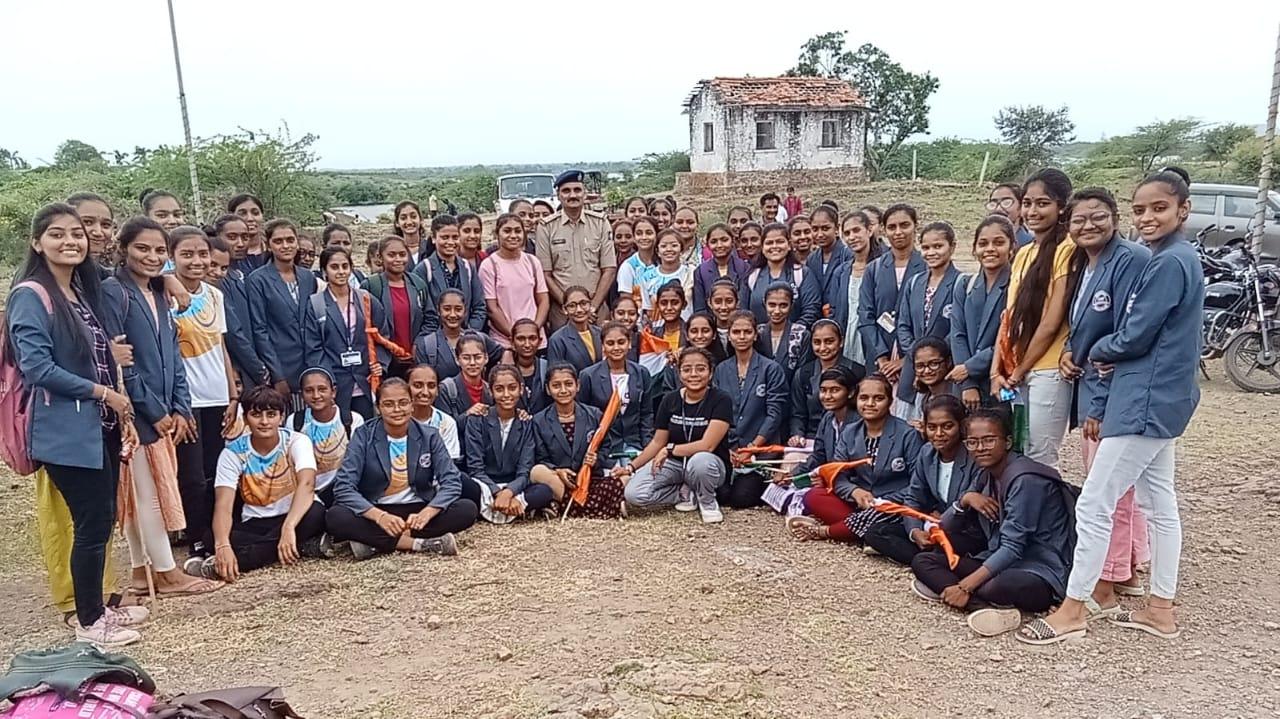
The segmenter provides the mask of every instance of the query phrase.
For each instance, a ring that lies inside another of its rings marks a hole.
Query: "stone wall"
[[[862,167],[837,167],[824,169],[771,170],[720,173],[708,172],[677,173],[675,195],[694,195],[728,191],[739,192],[765,192],[772,191],[780,193],[788,186],[803,188],[807,186],[857,184],[867,181],[866,173]]]

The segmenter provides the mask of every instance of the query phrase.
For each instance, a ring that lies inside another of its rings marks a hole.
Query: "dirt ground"
[[[534,522],[508,527],[479,526],[466,533],[459,558],[392,556],[366,562],[314,561],[292,570],[265,570],[206,598],[165,600],[132,654],[168,692],[248,684],[281,684],[298,710],[306,717],[589,717],[916,717],[921,716],[1280,717],[1280,557],[1271,546],[1280,513],[1280,475],[1272,442],[1280,415],[1280,398],[1242,395],[1212,366],[1200,410],[1179,448],[1179,488],[1186,530],[1181,590],[1183,638],[1167,642],[1102,625],[1075,645],[1029,651],[1011,637],[983,640],[969,633],[960,615],[920,601],[908,592],[908,571],[837,545],[798,545],[783,534],[778,517],[764,510],[730,512],[721,526],[704,527],[693,517],[666,513],[613,522]],[[50,607],[36,556],[31,482],[5,475],[0,495],[0,596],[4,614],[0,656],[68,640]],[[1064,448],[1064,467],[1079,481],[1076,444]]]

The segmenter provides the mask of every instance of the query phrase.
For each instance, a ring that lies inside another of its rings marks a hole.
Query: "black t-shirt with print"
[[[701,401],[691,403],[685,402],[680,391],[673,391],[666,394],[658,408],[655,417],[655,430],[668,430],[668,442],[676,445],[699,441],[703,436],[711,420],[720,420],[731,425],[733,420],[733,402],[727,393],[710,386]],[[721,459],[726,471],[730,466],[727,431],[713,453]]]

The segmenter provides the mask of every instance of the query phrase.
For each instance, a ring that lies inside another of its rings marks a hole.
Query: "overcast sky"
[[[1082,141],[1127,132],[1140,123],[1191,115],[1210,122],[1264,123],[1280,6],[1278,0],[1220,0],[1208,3],[1096,2],[859,2],[820,0],[802,3],[695,2],[591,3],[380,0],[334,3],[273,0],[174,0],[193,131],[198,136],[289,125],[295,134],[316,133],[323,168],[348,168],[629,159],[647,152],[687,148],[687,121],[680,104],[701,77],[780,74],[792,65],[805,39],[828,30],[847,30],[850,47],[871,41],[912,71],[934,73],[942,83],[932,102],[932,136],[993,137],[992,116],[1006,104],[1068,105]],[[62,139],[77,138],[104,150],[181,143],[182,133],[164,0],[0,0],[0,147],[18,150],[32,165],[50,160]]]

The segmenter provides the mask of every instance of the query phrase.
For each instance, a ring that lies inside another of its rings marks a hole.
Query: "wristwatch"
[[[673,452],[676,445],[674,442],[666,444],[666,451],[669,456],[674,456]]]

